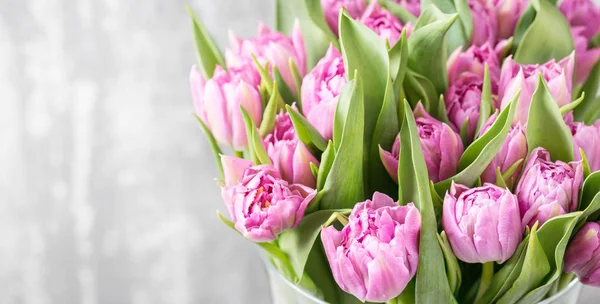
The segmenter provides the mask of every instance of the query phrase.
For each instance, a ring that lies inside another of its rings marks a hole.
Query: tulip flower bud
[[[288,113],[282,112],[276,116],[276,122],[274,130],[264,138],[264,144],[268,155],[276,169],[280,172],[282,178],[290,183],[299,184],[314,188],[316,184],[315,176],[311,173],[310,162],[318,166],[319,163],[302,142],[298,138]]]
[[[268,60],[272,66],[277,67],[284,81],[293,92],[297,90],[289,64],[290,59],[294,61],[303,76],[306,71],[306,55],[304,47],[304,42],[298,23],[293,27],[291,38],[270,29],[260,22],[257,37],[249,39],[240,39],[230,32],[230,40],[231,48],[226,50],[225,55],[228,68],[237,67],[248,65],[253,65],[252,55],[254,55],[260,64],[264,66]]]
[[[456,174],[460,158],[464,151],[463,145],[460,136],[447,125],[430,116],[424,109],[420,102],[415,108],[414,112],[421,145],[427,168],[429,179],[434,182],[438,182],[446,179]],[[398,182],[397,177],[400,148],[400,140],[398,136],[393,145],[391,153],[380,148],[380,156],[386,170],[395,181]]]
[[[444,100],[448,117],[455,130],[461,130],[463,125],[468,120],[466,127],[466,135],[469,140],[473,139],[476,130],[479,117],[479,111],[482,95],[483,79],[473,73],[465,72],[455,81],[453,85],[449,87],[444,96]]]
[[[583,27],[584,29],[583,34],[588,40],[593,38],[600,30],[600,7],[591,0],[563,0],[559,7],[560,11],[564,14],[570,25],[574,27]]]
[[[391,0],[396,3],[401,7],[402,7],[415,16],[418,17],[420,16],[421,8],[420,10],[421,5],[421,1],[419,0]]]
[[[304,77],[301,89],[303,112],[307,119],[321,134],[326,139],[332,139],[335,114],[339,96],[343,87],[347,83],[344,64],[342,56],[336,48],[330,45],[330,46],[325,56],[319,60],[313,70]]]
[[[393,15],[389,11],[382,9],[377,1],[372,1],[359,21],[372,30],[382,39],[388,41],[390,46],[394,46],[399,39],[403,28],[406,28],[406,34],[408,38],[414,29],[414,25],[410,23],[404,25]]]
[[[197,69],[193,66],[190,76],[191,88],[197,115],[210,130],[215,138],[219,143],[231,146],[234,150],[241,151],[247,147],[247,140],[245,127],[241,112],[240,105],[246,109],[254,122],[258,125],[262,118],[262,102],[256,83],[250,83],[257,80],[251,78],[252,73],[243,70],[233,69],[227,72],[217,65],[212,79],[206,80],[201,76]]]
[[[564,260],[565,262],[565,272],[576,274],[579,279],[583,284],[600,287],[600,222],[588,222],[580,230],[569,244],[566,251]]]
[[[561,161],[551,162],[550,155],[544,148],[536,148],[531,152],[519,182],[516,188],[515,193],[518,199],[522,220],[522,225],[532,227],[537,220],[540,226],[545,222],[553,217],[563,214],[576,211],[578,204],[578,194],[583,182],[583,170],[581,162],[575,162],[565,163]]]
[[[512,126],[501,148],[481,176],[482,182],[496,183],[496,168],[500,168],[501,173],[505,172],[519,160],[524,161],[515,170],[509,179],[509,180],[514,181],[517,179],[528,153],[528,145],[527,143],[525,127],[518,123],[516,125]],[[498,114],[497,113],[490,117],[480,132],[481,135],[488,131],[497,118]]]
[[[337,35],[339,31],[338,26],[339,16],[340,10],[342,7],[346,10],[350,17],[355,19],[360,17],[363,13],[365,11],[366,5],[364,0],[321,0],[321,6],[327,22],[332,31]]]
[[[465,73],[471,73],[482,79],[484,78],[485,68],[485,64],[487,64],[489,69],[492,88],[492,93],[495,94],[497,93],[500,76],[500,66],[498,56],[491,44],[486,43],[481,46],[471,46],[463,53],[460,48],[456,49],[449,57],[447,63],[448,77],[449,85],[451,86]]]
[[[363,302],[385,302],[399,295],[416,273],[418,265],[418,250],[421,221],[418,209],[411,203],[401,207],[388,196],[379,192],[375,192],[372,200],[356,204],[351,213],[347,224],[340,232],[331,226],[322,229],[321,237],[326,254],[335,280],[341,289],[353,295]]]
[[[498,26],[496,18],[496,10],[492,2],[487,0],[467,0],[468,3],[471,10],[473,25],[473,30],[471,40],[471,44],[478,46],[482,45],[488,42],[493,45],[497,39]]]
[[[494,262],[503,263],[513,255],[522,238],[522,231],[519,214],[517,199],[509,190],[487,183],[480,187],[470,189],[463,185],[452,183],[450,190],[444,198],[442,220],[442,225],[454,253],[458,259],[468,263],[481,263]]]
[[[495,7],[498,26],[498,39],[506,39],[513,36],[516,25],[521,16],[529,4],[529,0],[494,0],[493,2]]]
[[[580,122],[569,122],[569,124],[573,137],[575,160],[581,160],[581,155],[579,149],[583,149],[592,172],[600,170],[600,120],[597,120],[592,126],[588,126]]]
[[[315,195],[315,190],[302,185],[290,184],[280,178],[278,171],[271,165],[263,165],[253,166],[249,161],[229,156],[221,156],[225,179],[225,185],[222,189],[222,196],[236,229],[247,238],[255,242],[267,242],[275,240],[278,234],[285,230],[295,228],[303,217],[306,207]]]
[[[600,58],[600,47],[588,49],[589,40],[583,35],[585,28],[581,27],[572,27],[571,31],[573,37],[575,49],[575,83],[578,85],[582,85],[587,79],[592,69],[596,64]]]
[[[551,93],[560,108],[561,107],[571,102],[572,83],[574,64],[574,54],[573,54],[556,63],[554,59],[542,65],[519,65],[510,57],[506,59],[502,67],[499,88],[499,97],[502,109],[506,108],[511,102],[518,90],[520,93],[514,119],[514,123],[520,121],[523,125],[527,122],[532,96],[538,84],[538,75],[540,72],[547,83]]]

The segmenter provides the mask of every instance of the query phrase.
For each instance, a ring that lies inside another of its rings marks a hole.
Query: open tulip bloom
[[[600,287],[600,97],[600,7],[591,0],[456,0],[448,2],[409,0],[276,0],[276,26],[271,28],[261,23],[256,37],[240,37],[230,32],[230,42],[223,53],[190,8],[198,61],[189,74],[194,113],[214,153],[220,175],[217,181],[224,203],[219,219],[256,246],[272,269],[297,289],[287,289],[286,301],[295,301],[297,296],[332,303],[538,303],[548,298],[565,296],[564,290],[580,283]]]

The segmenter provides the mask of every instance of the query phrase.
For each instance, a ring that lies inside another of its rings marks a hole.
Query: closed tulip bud
[[[210,130],[215,138],[219,143],[231,146],[234,150],[241,151],[247,147],[246,131],[240,108],[241,105],[246,109],[254,122],[258,125],[262,118],[262,102],[256,83],[252,84],[252,73],[248,73],[244,70],[232,69],[228,72],[217,66],[212,78],[205,81],[194,66],[190,76],[191,88],[197,115]]]
[[[290,183],[299,184],[314,188],[316,183],[315,177],[311,171],[310,162],[318,166],[319,163],[302,142],[298,138],[290,118],[287,113],[282,112],[276,116],[276,122],[274,130],[264,138],[264,144],[268,155],[276,169],[278,170],[282,178]]]
[[[493,45],[497,41],[498,26],[496,18],[496,10],[492,2],[487,0],[467,0],[468,3],[471,10],[473,25],[473,30],[471,40],[471,44],[478,46],[485,44],[487,42]]]
[[[522,225],[532,227],[537,220],[540,226],[548,220],[556,216],[576,211],[578,204],[578,194],[583,182],[583,170],[581,162],[574,162],[566,163],[561,161],[551,162],[550,155],[544,148],[536,148],[531,153],[528,159],[521,177],[515,191],[519,202],[519,206],[522,218]]]
[[[565,254],[565,272],[576,274],[579,279],[583,284],[600,287],[600,222],[588,222],[580,230],[569,244]]]
[[[575,160],[581,160],[580,148],[583,150],[587,159],[592,172],[600,170],[600,120],[597,120],[593,125],[589,126],[579,122],[570,122],[569,124],[573,137]]]
[[[416,273],[418,265],[418,251],[421,220],[418,209],[411,203],[404,206],[400,206],[385,194],[375,192],[372,200],[356,204],[349,217],[348,223],[340,232],[331,226],[322,229],[321,237],[326,254],[335,280],[341,289],[357,297],[360,301],[379,302],[385,302],[399,295]]]
[[[481,263],[494,262],[503,263],[513,255],[522,238],[522,231],[519,214],[519,209],[516,197],[509,190],[487,183],[480,187],[470,189],[462,185],[452,183],[450,192],[445,195],[443,206],[442,225],[454,253],[458,259],[468,263]]]
[[[402,7],[412,14],[417,17],[420,15],[421,9],[421,1],[419,0],[391,0],[396,3],[401,7]]]
[[[350,17],[355,18],[359,18],[363,13],[365,11],[366,5],[364,0],[321,0],[321,6],[327,22],[332,31],[337,35],[339,31],[338,28],[338,23],[340,10],[342,7],[346,10]]]
[[[447,64],[449,86],[451,86],[465,73],[471,73],[482,79],[484,78],[485,68],[485,64],[487,64],[489,69],[492,88],[492,93],[497,93],[498,85],[500,77],[500,66],[498,56],[491,44],[486,43],[481,46],[471,46],[464,52],[459,48],[452,53],[448,59]]]
[[[444,96],[444,100],[448,117],[455,130],[461,130],[468,119],[466,126],[466,135],[469,140],[473,140],[475,133],[479,117],[479,111],[482,97],[483,79],[473,73],[465,72],[455,81],[453,85],[449,87]]]
[[[600,7],[591,0],[563,0],[559,7],[560,11],[564,14],[570,25],[574,27],[582,27],[585,29],[582,34],[589,40],[593,38],[600,30]]]
[[[434,182],[438,182],[451,177],[456,174],[460,158],[464,151],[463,145],[460,136],[447,125],[435,119],[424,110],[423,106],[419,103],[414,111],[420,141],[427,168],[429,179]],[[395,181],[398,182],[398,175],[397,177],[400,148],[400,140],[398,136],[393,145],[391,153],[380,148],[380,156],[386,170]]]
[[[390,46],[394,46],[399,39],[403,28],[406,28],[406,34],[408,38],[412,32],[415,26],[410,23],[403,25],[398,18],[397,18],[388,11],[381,8],[378,1],[372,1],[362,16],[360,22],[367,26],[372,30],[382,39],[388,41]]]
[[[255,242],[267,242],[275,240],[278,234],[286,230],[296,227],[303,217],[306,207],[315,195],[315,190],[302,185],[290,184],[281,178],[277,170],[271,165],[263,165],[253,166],[250,162],[230,156],[222,156],[221,160],[224,169],[225,185],[222,189],[222,196],[236,229],[247,238]]]
[[[290,59],[295,62],[301,74],[304,75],[306,71],[306,55],[304,47],[304,42],[298,23],[293,27],[291,38],[270,29],[260,22],[258,32],[258,36],[250,39],[240,39],[230,32],[230,42],[231,48],[227,49],[225,53],[228,68],[237,67],[253,64],[252,56],[254,55],[261,65],[265,65],[267,61],[271,63],[271,67],[277,67],[283,79],[290,89],[295,92],[297,90],[289,64]]]
[[[600,47],[596,47],[588,49],[589,40],[583,35],[585,28],[581,27],[572,27],[572,34],[574,42],[575,50],[575,84],[580,85],[584,84],[588,77],[592,69],[596,64],[600,58]]]
[[[516,125],[512,126],[501,148],[481,176],[482,182],[496,183],[496,170],[499,166],[501,174],[505,172],[519,160],[524,161],[515,170],[513,174],[509,178],[510,181],[516,181],[528,153],[528,147],[525,127],[518,123]],[[480,132],[481,135],[488,131],[497,118],[497,114],[493,114],[488,120]]]
[[[514,119],[514,123],[520,121],[523,125],[527,122],[532,96],[538,84],[538,75],[540,72],[547,83],[551,93],[560,108],[561,107],[571,102],[572,83],[574,66],[574,53],[558,62],[553,60],[541,65],[537,64],[531,65],[519,65],[510,57],[506,59],[502,67],[500,80],[499,93],[499,97],[502,109],[506,108],[510,103],[516,94],[520,89],[520,93]]]
[[[494,0],[493,2],[495,7],[498,26],[498,39],[506,39],[513,36],[516,25],[521,16],[529,4],[529,0]]]
[[[342,56],[336,48],[330,45],[330,46],[325,56],[319,60],[313,70],[305,76],[302,85],[301,91],[303,112],[307,119],[321,134],[326,139],[333,139],[333,132],[334,118],[339,96],[347,80],[345,73],[344,62]]]

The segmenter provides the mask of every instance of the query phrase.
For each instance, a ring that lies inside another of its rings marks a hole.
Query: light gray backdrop
[[[0,0],[0,303],[64,304],[143,303],[269,303],[267,279],[253,246],[221,224],[215,216],[215,210],[224,208],[213,179],[217,174],[208,144],[190,114],[193,110],[188,84],[189,67],[195,62],[190,24],[183,5],[189,1],[222,47],[226,45],[227,30],[231,29],[245,36],[254,35],[258,18],[272,25],[272,1],[246,0],[143,0]],[[581,302],[590,301],[600,293],[586,290]]]

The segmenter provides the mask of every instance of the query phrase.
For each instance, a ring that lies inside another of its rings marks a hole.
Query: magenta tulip
[[[400,206],[385,194],[375,192],[372,200],[356,204],[350,215],[348,224],[340,232],[331,226],[322,229],[321,237],[326,254],[335,280],[341,289],[357,297],[360,301],[379,302],[385,302],[399,295],[416,273],[418,265],[418,251],[421,220],[418,209],[411,203],[404,206]]]
[[[458,164],[464,148],[460,136],[447,125],[435,119],[424,110],[423,106],[419,103],[415,108],[414,112],[421,145],[427,168],[429,179],[434,182],[438,182],[451,177],[457,173]],[[398,167],[400,148],[400,140],[398,136],[393,145],[391,153],[380,148],[380,156],[386,170],[393,179],[398,183]]]
[[[299,139],[294,129],[290,118],[287,113],[282,112],[276,116],[276,124],[274,130],[264,138],[264,143],[268,155],[276,169],[278,170],[284,180],[290,183],[299,184],[314,188],[317,181],[311,171],[310,162],[318,166],[319,162]]]
[[[391,0],[394,2],[405,9],[412,14],[417,17],[420,16],[421,10],[421,4],[420,0]]]
[[[515,170],[508,180],[511,184],[515,182],[520,173],[528,153],[528,145],[527,143],[525,127],[518,123],[516,125],[512,126],[501,148],[481,176],[482,182],[496,183],[496,170],[499,166],[501,173],[504,173],[519,160],[523,161]],[[480,136],[487,132],[497,117],[495,113],[486,123],[480,132]]]
[[[588,49],[589,40],[583,36],[583,31],[586,30],[582,27],[573,27],[572,32],[575,48],[575,84],[580,85],[584,84],[588,77],[592,69],[596,64],[600,58],[600,47],[596,47]]]
[[[468,263],[480,263],[495,262],[502,263],[510,258],[514,253],[522,238],[522,231],[517,200],[515,196],[509,190],[487,183],[480,187],[470,189],[467,187],[453,182],[449,193],[446,193],[443,204],[442,225],[454,253],[458,259]]]
[[[553,217],[563,214],[576,211],[578,204],[578,194],[583,182],[583,170],[581,162],[573,162],[567,163],[560,161],[553,162],[551,161],[549,152],[542,148],[536,148],[531,153],[528,159],[519,182],[516,188],[515,193],[518,199],[522,220],[522,225],[532,227],[536,221],[541,225]]]
[[[538,75],[540,72],[547,83],[551,93],[560,108],[561,107],[571,102],[572,83],[574,66],[574,53],[558,62],[552,60],[542,65],[519,65],[510,57],[506,59],[502,67],[499,90],[499,97],[502,109],[506,108],[511,102],[518,90],[521,90],[514,119],[514,124],[519,120],[522,124],[526,124],[528,118],[529,108],[532,96],[538,84]]]
[[[390,46],[393,46],[399,39],[403,28],[406,28],[406,32],[407,38],[412,33],[414,26],[410,23],[403,25],[398,18],[397,18],[388,11],[380,7],[378,1],[372,1],[362,16],[360,22],[364,24],[376,33],[382,40],[387,40]]]
[[[339,31],[338,26],[338,22],[340,10],[343,7],[347,12],[349,16],[355,19],[359,18],[365,10],[366,6],[366,2],[363,0],[321,0],[321,6],[327,22],[329,26],[337,36]]]
[[[302,85],[301,91],[303,111],[307,119],[321,134],[326,139],[332,139],[333,135],[333,130],[334,118],[337,105],[338,99],[343,87],[347,83],[344,64],[342,56],[336,48],[330,46],[325,56],[320,59],[312,71],[305,76]]]
[[[258,91],[257,82],[252,72],[242,70],[232,69],[228,72],[217,66],[211,79],[205,80],[194,66],[190,75],[191,90],[197,115],[210,130],[217,141],[222,144],[231,146],[234,150],[241,151],[247,147],[246,131],[240,108],[241,105],[247,110],[250,116],[257,125],[262,121],[262,104],[261,97]]]
[[[479,117],[479,110],[482,96],[483,80],[477,75],[469,72],[465,72],[455,81],[453,85],[449,87],[444,96],[444,100],[448,117],[455,130],[459,131],[463,129],[463,125],[466,125],[466,138],[471,141],[474,137]]]
[[[597,120],[593,125],[589,126],[579,122],[570,122],[569,125],[571,129],[573,137],[575,160],[581,160],[580,148],[583,150],[592,172],[600,170],[600,120]]]
[[[529,4],[529,0],[493,0],[495,8],[498,27],[498,39],[506,39],[513,36],[516,25],[518,21],[522,15]]]
[[[576,274],[579,279],[583,284],[600,287],[600,222],[588,222],[580,230],[569,244],[566,251],[564,260],[565,262],[565,272]]]
[[[565,0],[561,2],[559,9],[565,16],[572,27],[583,27],[584,29],[583,34],[588,40],[593,38],[600,30],[600,7],[591,0]]]
[[[471,44],[478,46],[485,44],[487,42],[494,45],[498,37],[498,26],[496,18],[496,9],[491,1],[487,0],[467,0],[468,3],[471,10],[473,25],[473,30],[471,40]]]
[[[295,228],[303,217],[306,207],[315,195],[315,190],[302,185],[289,184],[281,178],[276,168],[270,165],[253,166],[249,161],[229,156],[221,156],[225,179],[225,185],[222,189],[222,196],[236,229],[247,238],[255,242],[267,242],[275,240],[278,234],[285,230]]]
[[[484,78],[485,68],[485,64],[487,64],[489,68],[492,88],[492,93],[496,94],[497,92],[500,76],[500,65],[497,53],[490,43],[486,43],[481,46],[471,46],[464,52],[459,48],[452,53],[448,59],[447,64],[449,86],[451,86],[465,73],[471,73],[482,79]]]
[[[277,67],[283,79],[292,91],[296,92],[297,89],[289,65],[289,60],[294,61],[303,76],[306,71],[306,55],[304,47],[304,42],[300,28],[297,23],[293,28],[291,38],[270,29],[260,22],[258,32],[258,36],[250,39],[240,39],[230,31],[230,40],[231,48],[227,49],[225,55],[228,68],[250,65],[254,65],[252,58],[253,54],[261,65],[265,65],[267,61],[270,63],[271,68]]]

